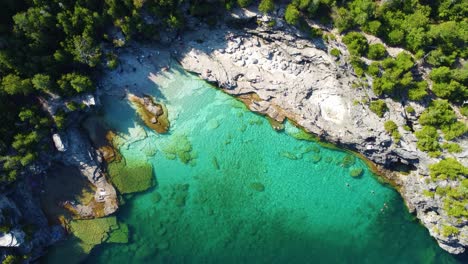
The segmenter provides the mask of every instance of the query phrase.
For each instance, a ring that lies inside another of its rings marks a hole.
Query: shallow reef
[[[122,159],[122,160],[109,163],[108,168],[109,177],[114,185],[120,193],[125,194],[139,192],[147,190],[155,185],[152,165],[144,160],[134,159],[131,160],[127,159]]]
[[[363,172],[363,169],[361,168],[355,168],[350,171],[350,175],[355,178],[362,176]]]
[[[74,236],[80,240],[79,244],[85,253],[89,253],[95,246],[104,243],[128,243],[128,226],[123,223],[119,223],[115,217],[107,217],[103,218],[99,218],[87,220],[74,220],[70,222],[69,227]]]
[[[192,148],[192,145],[188,138],[185,134],[175,134],[170,142],[166,143],[162,148],[164,154],[167,159],[171,159],[173,160],[177,158],[184,164],[189,164],[193,165],[196,159],[196,155]]]

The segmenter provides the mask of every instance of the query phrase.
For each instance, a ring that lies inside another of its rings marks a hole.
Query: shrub
[[[468,175],[468,168],[464,166],[454,158],[446,158],[435,164],[429,165],[430,175],[433,180],[444,180],[446,179],[457,180],[464,176]]]
[[[79,104],[73,101],[69,101],[71,102],[68,102],[65,104],[68,110],[69,109],[70,111],[74,111],[78,109],[79,105]]]
[[[468,117],[468,105],[464,106],[463,105],[460,109],[460,111],[464,116]]]
[[[423,112],[419,118],[419,122],[423,125],[428,125],[437,127],[441,127],[443,125],[453,124],[456,120],[456,116],[454,112],[449,103],[445,100],[437,100],[432,102],[430,106]]]
[[[372,62],[367,68],[367,73],[371,75],[373,77],[378,77],[380,74],[380,63],[376,62]]]
[[[450,81],[451,79],[451,72],[450,68],[446,67],[440,67],[438,68],[434,68],[431,72],[429,76],[432,81],[439,83],[445,82],[446,83]]]
[[[343,41],[347,46],[351,55],[358,56],[363,56],[367,51],[368,47],[368,43],[366,38],[361,34],[357,32],[350,32],[343,37]]]
[[[362,60],[357,57],[352,56],[350,63],[352,65],[355,72],[357,76],[363,76],[366,69],[366,65]]]
[[[416,84],[411,86],[408,92],[408,96],[410,100],[415,101],[419,101],[423,99],[427,96],[427,88],[428,86],[426,81],[422,81],[417,83]]]
[[[354,26],[354,22],[352,14],[345,8],[341,7],[337,9],[335,7],[333,10],[333,14],[332,14],[334,25],[338,30],[340,32],[342,32],[352,28]]]
[[[264,13],[268,13],[274,10],[274,4],[273,0],[261,0],[261,1],[258,8],[260,12]]]
[[[405,109],[407,113],[414,114],[415,113],[415,109],[411,106],[407,106]]]
[[[341,53],[340,52],[337,48],[333,48],[330,52],[330,53],[332,56],[339,57]]]
[[[293,25],[297,25],[299,21],[300,17],[300,13],[298,9],[293,4],[289,4],[286,9],[285,15],[285,19],[287,23]]]
[[[373,35],[376,36],[379,34],[381,26],[381,22],[377,20],[373,20],[366,24],[362,27],[365,32]]]
[[[462,151],[462,149],[459,144],[455,143],[443,143],[442,146],[442,148],[447,150],[448,152],[453,153],[461,153]]]
[[[445,224],[442,228],[442,234],[446,237],[448,237],[454,235],[458,235],[460,231],[455,227],[446,225]]]
[[[442,131],[444,134],[444,138],[447,140],[451,140],[464,135],[468,132],[468,128],[466,124],[460,121],[458,121],[451,124],[441,126]]]
[[[384,114],[388,109],[386,104],[385,101],[378,99],[380,100],[372,101],[370,103],[370,110],[374,112],[378,117],[382,118]]]
[[[435,193],[428,190],[423,190],[423,195],[427,197],[434,198]]]
[[[373,44],[369,45],[368,51],[367,53],[367,57],[374,60],[380,60],[386,57],[387,56],[387,52],[385,46],[379,43],[375,44]]]
[[[394,131],[398,129],[398,127],[394,121],[390,120],[384,123],[384,127],[387,132],[391,134]]]
[[[440,146],[438,142],[438,138],[439,136],[436,129],[433,127],[429,126],[425,126],[419,131],[415,132],[415,136],[416,136],[418,140],[417,142],[417,146],[420,150],[424,151],[433,152],[438,151],[440,150]]]

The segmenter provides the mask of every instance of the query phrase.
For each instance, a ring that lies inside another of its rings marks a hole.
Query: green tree
[[[70,73],[63,75],[57,82],[57,83],[59,87],[65,94],[80,93],[90,91],[92,91],[94,88],[93,84],[89,77],[76,73]]]
[[[373,44],[369,45],[368,51],[367,53],[367,57],[374,60],[380,60],[386,57],[387,56],[387,52],[385,46],[379,43],[375,44]]]
[[[357,32],[350,32],[343,37],[343,41],[347,46],[349,50],[351,55],[358,56],[363,56],[367,51],[368,47],[368,43],[366,38],[361,34]]]
[[[273,0],[261,0],[261,1],[258,8],[260,12],[265,13],[269,13],[273,11],[275,7],[274,2]]]
[[[43,74],[36,74],[32,79],[32,84],[35,89],[41,91],[46,91],[51,89],[51,81],[50,76]]]
[[[456,122],[456,117],[455,113],[449,103],[445,100],[434,100],[431,104],[419,117],[419,121],[421,125],[428,126],[440,127],[444,125],[452,124],[452,123]]]
[[[468,175],[468,168],[464,166],[454,158],[446,158],[435,164],[429,165],[430,174],[431,178],[441,180],[449,179],[456,180],[467,175]]]
[[[238,3],[240,7],[248,7],[252,2],[252,0],[237,0],[237,4]]]
[[[287,23],[293,25],[297,25],[299,21],[300,17],[300,13],[296,6],[292,5],[294,4],[289,4],[286,9],[285,15],[285,19]]]
[[[415,135],[418,140],[417,142],[417,146],[420,150],[430,152],[436,152],[440,150],[440,146],[438,142],[438,138],[439,136],[436,129],[433,127],[429,126],[425,126],[420,130],[415,132]]]
[[[354,23],[352,14],[345,8],[341,7],[339,8],[333,8],[333,12],[332,14],[334,25],[338,30],[340,32],[342,32],[350,29],[354,27]]]
[[[374,112],[378,117],[382,118],[384,114],[388,109],[387,105],[386,105],[385,101],[378,99],[380,100],[371,101],[370,104],[370,110]]]
[[[1,83],[1,87],[3,91],[10,95],[16,95],[18,94],[27,95],[33,91],[33,88],[30,79],[22,79],[18,76],[13,74],[9,74],[3,78]]]

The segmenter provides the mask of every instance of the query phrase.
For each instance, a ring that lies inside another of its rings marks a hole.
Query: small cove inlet
[[[316,142],[298,139],[299,129],[286,122],[283,133],[273,130],[266,119],[251,112],[240,102],[174,66],[170,71],[155,76],[151,94],[163,102],[168,109],[171,126],[168,134],[158,134],[145,127],[128,101],[112,95],[101,96],[103,108],[97,118],[119,136],[118,150],[124,159],[150,163],[157,185],[145,192],[124,196],[125,204],[121,205],[116,218],[129,226],[129,243],[107,243],[94,248],[85,261],[89,263],[353,263],[459,263],[456,258],[441,250],[429,234],[407,211],[398,193],[390,187],[381,184],[362,160],[344,151],[324,147]],[[62,250],[59,244],[51,253],[48,260],[54,261],[54,251]]]

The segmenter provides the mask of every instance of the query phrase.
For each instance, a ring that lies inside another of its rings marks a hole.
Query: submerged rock
[[[174,159],[178,158],[182,163],[187,164],[192,163],[196,157],[196,155],[192,149],[192,145],[187,136],[183,134],[176,134],[170,139],[172,140],[162,147],[162,150],[166,158],[170,159]]]
[[[140,160],[134,159],[136,160],[123,159],[120,161],[116,161],[108,164],[108,169],[110,178],[112,182],[120,193],[125,194],[139,192],[147,190],[155,185],[152,165],[148,162]]]
[[[250,184],[250,188],[258,192],[263,192],[265,190],[265,186],[262,183],[258,182],[254,182]]]
[[[362,176],[363,172],[363,169],[361,168],[355,168],[350,171],[350,175],[355,178]]]
[[[91,249],[98,245],[102,243],[128,243],[128,226],[123,223],[119,223],[115,217],[107,217],[105,218],[101,218],[86,220],[75,220],[71,221],[69,225],[69,229],[73,234],[76,237],[80,240],[80,245],[85,253],[89,253]]]

